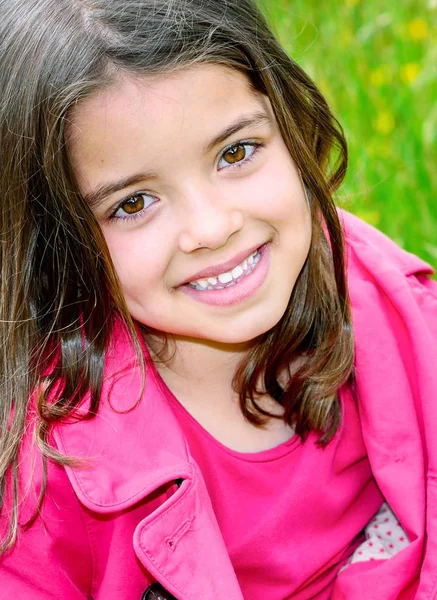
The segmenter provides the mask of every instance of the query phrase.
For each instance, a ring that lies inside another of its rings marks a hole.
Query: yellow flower
[[[346,6],[350,7],[357,6],[355,5],[359,4],[360,0],[346,0]]]
[[[343,45],[346,46],[350,45],[354,38],[354,35],[352,31],[349,27],[342,29],[340,33],[340,39]]]
[[[390,134],[393,130],[395,126],[395,120],[393,115],[388,111],[381,111],[374,122],[374,129],[378,132],[386,135]]]
[[[426,21],[422,18],[417,18],[413,20],[408,24],[408,33],[410,38],[418,41],[422,40],[426,38],[428,34],[428,26]]]
[[[390,68],[386,65],[381,65],[376,68],[370,72],[370,83],[375,87],[379,87],[387,83],[390,83],[392,78]]]
[[[378,87],[379,87],[385,83],[385,78],[383,70],[381,67],[379,67],[375,69],[370,73],[370,81],[373,86]]]
[[[415,80],[420,72],[420,66],[416,63],[408,63],[400,67],[400,77],[405,83],[410,84]]]

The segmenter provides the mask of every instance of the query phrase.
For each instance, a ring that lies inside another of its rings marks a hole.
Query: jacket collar
[[[143,385],[141,368],[138,363],[132,343],[124,327],[116,322],[113,337],[114,341],[105,358],[105,375],[99,410],[92,419],[75,420],[57,427],[54,432],[55,443],[61,452],[69,456],[84,460],[84,467],[66,468],[71,483],[80,501],[90,509],[102,513],[106,513],[127,508],[165,484],[180,479],[192,479],[193,467],[186,441],[166,397],[168,392],[154,367],[145,344],[143,350],[146,358],[145,381]],[[86,400],[80,412],[86,414],[89,400]]]
[[[60,450],[68,455],[86,459],[87,463],[84,468],[66,468],[72,486],[82,504],[94,512],[105,513],[117,512],[130,507],[164,485],[179,479],[184,480],[180,488],[158,508],[137,524],[133,540],[136,555],[145,568],[169,591],[182,600],[213,600],[226,597],[230,600],[244,600],[216,520],[203,479],[196,464],[191,460],[185,439],[166,397],[169,392],[159,377],[146,348],[143,348],[146,359],[146,382],[142,386],[142,371],[136,360],[132,344],[124,328],[116,324],[113,345],[105,359],[105,378],[99,411],[93,419],[77,421],[57,427],[54,433],[55,441]]]

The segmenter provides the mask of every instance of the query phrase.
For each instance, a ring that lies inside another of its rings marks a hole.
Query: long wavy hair
[[[246,75],[255,89],[269,97],[281,132],[291,156],[300,171],[311,201],[312,245],[282,320],[261,337],[240,364],[233,381],[245,417],[259,427],[270,415],[257,405],[257,393],[266,391],[284,407],[284,418],[302,438],[310,431],[320,432],[320,443],[328,443],[340,423],[339,389],[353,374],[353,342],[344,263],[342,231],[332,197],[346,173],[347,149],[342,130],[317,87],[299,66],[284,52],[252,0],[0,0],[0,34],[1,56],[0,81],[0,236],[1,293],[0,316],[0,504],[7,493],[13,496],[13,508],[2,547],[12,546],[17,535],[18,455],[32,401],[36,406],[36,438],[44,459],[69,464],[49,443],[50,428],[72,415],[86,395],[91,399],[88,419],[98,412],[102,383],[105,352],[111,338],[115,318],[121,319],[131,334],[137,353],[141,352],[135,328],[127,310],[103,236],[90,208],[81,196],[68,159],[65,137],[70,109],[94,93],[112,85],[121,72],[137,75],[161,74],[190,65],[214,63],[233,67]],[[289,381],[278,381],[286,368]]]

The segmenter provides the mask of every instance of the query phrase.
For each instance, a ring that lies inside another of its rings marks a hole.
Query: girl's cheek
[[[120,269],[122,272],[117,274],[121,277],[124,272],[140,272],[146,268],[151,274],[157,269],[160,262],[162,245],[158,244],[157,236],[150,235],[150,232],[146,232],[144,227],[140,227],[135,231],[117,231],[118,225],[111,225],[104,233],[107,244],[116,270]]]
[[[175,241],[177,237],[169,215],[161,215],[161,218],[140,225],[135,229],[119,231],[111,225],[110,229],[105,236],[115,268],[123,290],[126,300],[147,294],[152,294],[160,289],[170,287],[178,280],[174,271]]]
[[[263,218],[274,221],[290,218],[290,209],[295,210],[297,216],[303,216],[307,211],[307,204],[305,194],[298,174],[291,160],[283,156],[283,160],[270,165],[268,169],[263,169],[250,183],[244,190],[247,206],[249,210],[256,205],[258,214]]]

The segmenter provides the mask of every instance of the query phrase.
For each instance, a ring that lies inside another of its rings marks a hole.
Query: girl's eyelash
[[[219,162],[223,159],[224,155],[228,152],[239,147],[251,147],[253,150],[252,154],[235,163],[230,163],[223,169],[232,170],[238,169],[253,160],[258,153],[260,149],[264,147],[263,143],[246,140],[243,140],[232,144],[224,149],[223,150],[220,155]],[[149,207],[156,203],[153,203],[147,207],[142,209],[135,213],[121,217],[116,215],[116,214],[124,204],[132,200],[136,200],[142,196],[152,196],[146,192],[142,191],[121,200],[114,208],[108,218],[108,222],[120,221],[127,222],[131,222],[144,217],[144,213],[148,211]]]

